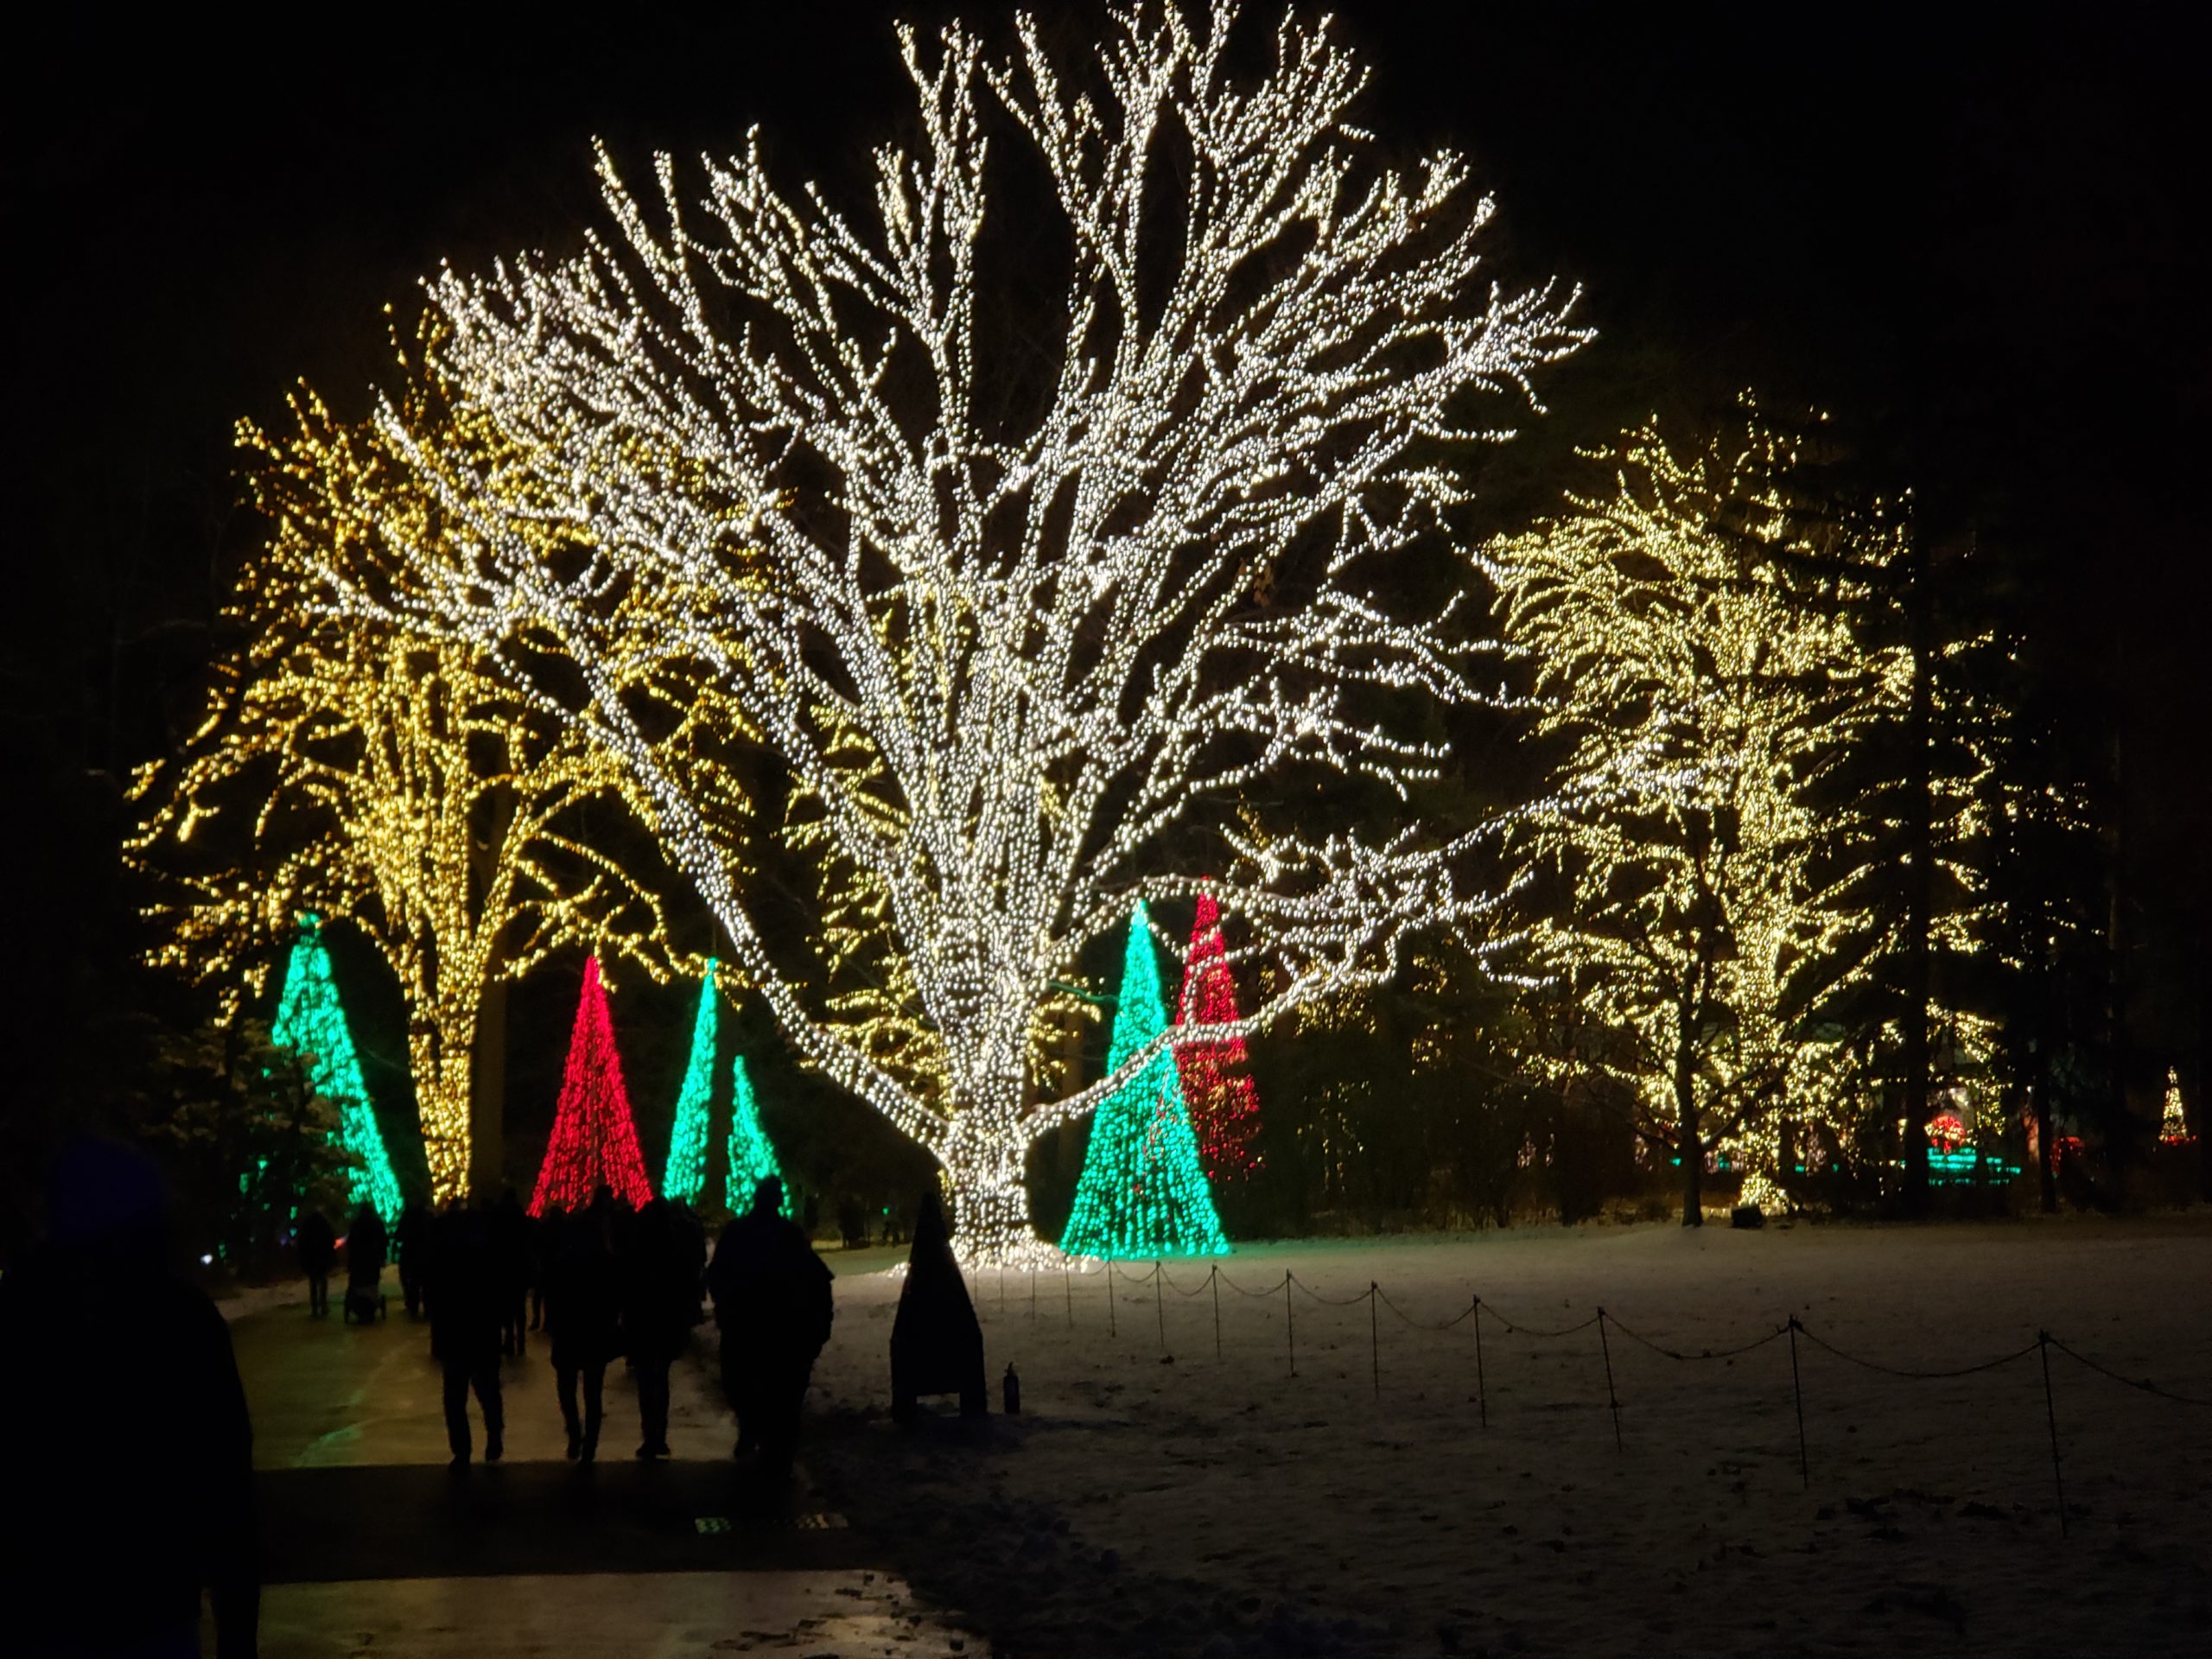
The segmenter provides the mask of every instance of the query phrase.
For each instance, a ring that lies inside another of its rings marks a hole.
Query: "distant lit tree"
[[[1784,1109],[1819,1109],[1800,1025],[1804,964],[1830,950],[1840,918],[1822,904],[1810,865],[1820,831],[1807,791],[1894,692],[1899,656],[1866,646],[1853,632],[1845,600],[1885,563],[1901,527],[1872,511],[1855,518],[1809,509],[1793,483],[1799,458],[1791,438],[1751,410],[1722,437],[1694,448],[1672,448],[1653,424],[1628,435],[1614,457],[1611,493],[1572,498],[1565,516],[1488,545],[1506,636],[1536,664],[1537,734],[1580,780],[1530,813],[1520,844],[1556,903],[1537,933],[1539,957],[1591,1016],[1570,1063],[1618,1077],[1635,1102],[1639,1134],[1681,1164],[1685,1225],[1700,1222],[1704,1159],[1723,1147],[1745,1172],[1747,1200],[1774,1199]]]
[[[636,857],[617,858],[584,832],[588,812],[602,833],[643,802],[623,771],[469,641],[422,633],[339,609],[336,578],[395,594],[421,549],[442,545],[459,531],[426,481],[376,428],[340,422],[312,393],[301,395],[289,437],[245,429],[242,442],[259,457],[250,482],[271,536],[245,571],[231,617],[243,644],[219,664],[210,715],[178,759],[146,767],[136,785],[146,813],[132,855],[166,882],[155,912],[166,930],[154,959],[223,987],[229,1002],[260,983],[274,944],[289,942],[302,912],[351,920],[374,942],[398,979],[409,1008],[409,1052],[434,1197],[442,1202],[468,1190],[474,1062],[480,1008],[491,987],[524,976],[554,950],[580,944],[613,950],[660,974],[672,959],[665,913]],[[433,375],[414,374],[406,408],[416,432],[497,480],[509,533],[548,543],[560,530],[533,518],[518,461],[492,428],[446,399]],[[683,749],[714,710],[686,691],[665,696],[662,754]],[[621,688],[645,709],[668,686],[647,672]]]

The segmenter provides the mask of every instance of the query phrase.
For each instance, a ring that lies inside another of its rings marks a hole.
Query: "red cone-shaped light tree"
[[[1180,1079],[1207,1177],[1215,1185],[1235,1182],[1256,1173],[1262,1162],[1256,1143],[1260,1110],[1243,1039],[1233,1037],[1224,1040],[1180,1045],[1176,1048]],[[1237,1018],[1235,982],[1226,955],[1217,904],[1211,893],[1199,893],[1176,1020],[1180,1026],[1226,1023]]]
[[[529,1213],[536,1217],[556,1205],[573,1211],[588,1205],[599,1185],[608,1185],[617,1196],[641,1207],[652,1196],[615,1046],[609,1011],[595,956],[587,966],[556,1117]]]

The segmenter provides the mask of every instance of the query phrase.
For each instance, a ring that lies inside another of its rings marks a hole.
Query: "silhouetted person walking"
[[[295,1243],[302,1270],[308,1279],[311,1318],[327,1317],[327,1279],[335,1259],[336,1242],[332,1225],[318,1209],[310,1207],[300,1214],[295,1233]]]
[[[0,1281],[0,1650],[29,1659],[77,1656],[198,1656],[201,1592],[211,1592],[219,1659],[252,1659],[257,1649],[258,1575],[248,1413],[226,1324],[207,1296],[173,1271],[160,1177],[141,1154],[90,1138],[66,1147],[51,1174],[47,1243]]]
[[[454,1465],[465,1466],[473,1453],[467,1398],[473,1389],[485,1420],[486,1461],[498,1461],[503,1452],[503,1414],[499,1373],[500,1292],[487,1214],[456,1205],[440,1219],[435,1235],[433,1273],[428,1287],[433,1355],[442,1365],[444,1412]]]
[[[688,1340],[698,1311],[698,1272],[690,1230],[676,1207],[664,1198],[653,1198],[637,1214],[628,1248],[621,1258],[626,1345],[635,1372],[642,1437],[635,1455],[640,1458],[666,1457],[671,1367]]]
[[[432,1252],[433,1217],[419,1204],[409,1203],[404,1210],[395,1231],[394,1244],[405,1311],[410,1319],[419,1318],[423,1310],[423,1293]]]
[[[738,1456],[757,1448],[769,1473],[787,1474],[796,1445],[801,1406],[814,1359],[828,1338],[833,1315],[831,1274],[801,1229],[781,1215],[783,1185],[772,1177],[758,1184],[750,1211],[730,1222],[718,1241],[708,1276],[720,1330],[722,1385],[739,1422]]]
[[[594,1460],[602,1423],[604,1374],[607,1364],[621,1351],[620,1291],[614,1239],[615,1216],[610,1192],[602,1186],[589,1210],[563,1225],[559,1255],[546,1268],[544,1319],[570,1459]],[[579,1418],[577,1393],[581,1382],[583,1414]]]

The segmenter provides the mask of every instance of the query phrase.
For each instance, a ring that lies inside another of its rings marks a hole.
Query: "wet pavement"
[[[392,1294],[389,1318],[365,1327],[307,1318],[302,1298],[242,1318],[232,1330],[254,1421],[264,1578],[262,1654],[271,1659],[328,1655],[666,1656],[789,1651],[814,1656],[982,1655],[988,1647],[875,1566],[881,1554],[818,1498],[801,1472],[788,1491],[766,1491],[730,1458],[733,1427],[713,1383],[708,1338],[671,1376],[671,1460],[639,1462],[635,1389],[620,1362],[609,1368],[600,1461],[569,1463],[543,1339],[503,1365],[506,1456],[497,1465],[482,1463],[481,1421],[472,1405],[478,1461],[451,1470],[427,1325],[408,1321]]]

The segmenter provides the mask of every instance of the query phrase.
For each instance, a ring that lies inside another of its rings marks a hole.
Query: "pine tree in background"
[[[598,961],[595,956],[588,962],[555,1121],[529,1212],[536,1217],[556,1205],[571,1211],[586,1206],[602,1183],[634,1205],[643,1206],[652,1197],[621,1071]]]
[[[1176,1051],[1179,1074],[1206,1176],[1215,1185],[1250,1178],[1262,1166],[1257,1146],[1259,1107],[1244,1039],[1233,1036],[1224,1040],[1179,1046]],[[1226,1025],[1238,1019],[1235,979],[1227,958],[1217,904],[1210,893],[1199,893],[1179,1002],[1177,1025]]]
[[[744,1058],[741,1055],[733,1058],[733,1096],[731,1126],[728,1144],[727,1206],[734,1213],[742,1213],[750,1208],[753,1192],[760,1181],[772,1177],[783,1180],[783,1173],[772,1145],[761,1123]],[[781,1212],[788,1217],[793,1213],[792,1192],[786,1180]]]
[[[679,1092],[661,1192],[664,1198],[689,1205],[696,1205],[704,1187],[718,1008],[715,998],[716,963],[710,958],[703,979],[686,1068]]]
[[[340,1122],[337,1138],[349,1156],[349,1205],[371,1204],[388,1226],[396,1224],[403,1206],[401,1193],[387,1154],[336,988],[319,917],[302,917],[301,934],[293,949],[270,1036],[273,1044],[305,1056],[313,1090],[340,1107]]]
[[[1230,1249],[1213,1205],[1173,1050],[1163,1047],[1098,1106],[1070,1219],[1059,1243],[1071,1254],[1125,1259],[1226,1253]],[[1140,900],[1132,914],[1108,1065],[1109,1076],[1166,1029],[1159,972],[1145,905]]]

